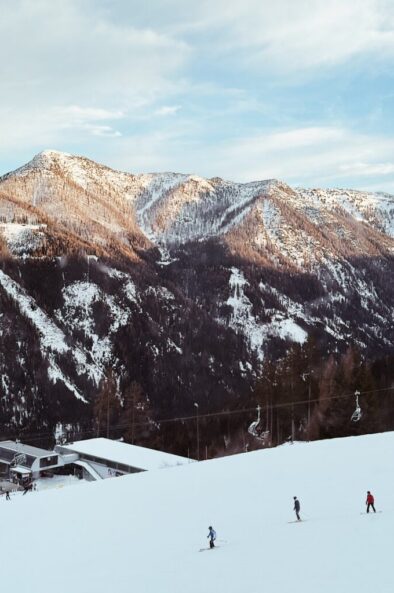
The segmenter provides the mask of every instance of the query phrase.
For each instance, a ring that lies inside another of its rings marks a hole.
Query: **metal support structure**
[[[195,402],[194,405],[196,409],[196,429],[197,449],[197,461],[201,460],[200,459],[200,446],[199,427],[199,407],[198,403]]]
[[[308,395],[308,415],[307,434],[307,440],[310,441],[310,409],[311,391],[311,378],[309,378]]]
[[[109,439],[109,389],[108,380],[107,383],[107,439]]]

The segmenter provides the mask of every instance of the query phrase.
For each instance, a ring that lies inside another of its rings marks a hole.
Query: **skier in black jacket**
[[[301,520],[299,513],[300,513],[300,503],[296,496],[294,496],[294,510],[296,514],[297,518],[297,520]]]

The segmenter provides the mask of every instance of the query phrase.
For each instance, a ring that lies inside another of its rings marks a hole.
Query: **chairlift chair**
[[[252,422],[248,428],[248,433],[250,434],[259,440],[263,441],[265,445],[266,444],[268,437],[269,439],[270,432],[271,431],[267,430],[260,432],[257,429],[261,421],[261,409],[260,405],[257,405],[257,419],[253,422]]]
[[[356,408],[351,417],[351,421],[353,422],[357,422],[361,420],[362,416],[362,411],[360,406],[358,397],[360,394],[359,390],[355,392],[356,400]]]
[[[257,431],[257,426],[259,425],[260,421],[260,413],[261,409],[260,405],[257,405],[257,419],[253,422],[252,422],[248,428],[248,433],[257,438],[259,437],[259,435]]]

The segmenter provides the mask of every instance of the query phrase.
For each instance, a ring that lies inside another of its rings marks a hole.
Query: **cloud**
[[[189,50],[186,41],[173,38],[164,32],[152,30],[147,23],[137,28],[132,21],[113,22],[93,1],[66,0],[68,2],[55,2],[51,0],[17,0],[7,4],[7,13],[4,3],[0,6],[0,54],[8,58],[0,61],[0,78],[2,82],[0,101],[0,134],[3,145],[9,149],[24,142],[26,147],[42,141],[61,139],[65,128],[88,132],[97,135],[119,135],[122,131],[113,129],[107,122],[122,119],[143,105],[148,105],[172,91],[180,71],[188,60]],[[94,122],[105,122],[102,128]]]
[[[370,176],[383,175],[383,176],[387,175],[394,174],[394,163],[365,163],[357,162],[355,163],[350,163],[344,164],[339,167],[340,171],[347,175],[351,174],[354,175]]]
[[[373,175],[377,177],[394,173],[394,166],[390,163],[383,163],[378,160],[389,155],[394,159],[394,139],[379,135],[363,134],[344,127],[310,127],[257,134],[237,140],[227,147],[223,147],[220,157],[220,168],[231,177],[233,171],[241,171],[240,180],[245,181],[270,177],[275,177],[286,181],[291,184],[305,184],[309,185],[336,184],[361,175]]]
[[[117,137],[122,136],[121,132],[108,125],[102,124],[97,122],[116,120],[124,118],[124,113],[120,111],[112,111],[100,108],[83,107],[76,105],[65,107],[55,108],[50,115],[47,121],[56,127],[67,129],[69,128],[75,131],[81,130],[96,136]]]
[[[154,115],[159,116],[169,116],[174,115],[179,111],[181,107],[178,105],[175,105],[171,106],[163,106],[154,111]]]
[[[88,156],[124,170],[167,170],[195,172],[205,176],[220,176],[240,181],[277,177],[294,184],[359,184],[364,182],[391,185],[394,151],[390,133],[393,101],[388,92],[394,57],[394,3],[390,0],[261,0],[202,0],[195,2],[152,0],[148,6],[135,0],[16,0],[0,3],[0,53],[7,58],[0,61],[1,92],[0,99],[0,165],[3,172],[30,158],[36,152],[50,146]]]
[[[119,137],[122,135],[120,131],[115,130],[109,126],[105,126],[103,125],[97,126],[90,126],[86,128],[95,136],[114,137]]]
[[[207,36],[207,32],[211,32],[210,40],[220,56],[240,53],[239,59],[251,67],[256,67],[272,73],[297,72],[303,75],[310,69],[335,66],[362,55],[367,55],[386,59],[394,54],[394,4],[387,0],[278,0],[274,3],[270,0],[238,0],[230,3],[226,0],[200,0],[189,21],[185,13],[183,23],[177,23],[178,28],[189,34],[194,30]]]
[[[124,117],[124,113],[121,111],[112,111],[107,109],[87,107],[83,107],[78,105],[69,105],[71,106],[61,107],[56,109],[59,117],[63,117],[73,123],[82,123],[90,121],[97,121],[119,119]]]
[[[114,120],[118,121],[124,118],[124,114],[120,111],[97,108],[83,107],[76,105],[70,106],[62,106],[48,107],[44,110],[29,106],[20,112],[18,109],[0,110],[0,134],[4,142],[0,151],[0,156],[3,150],[17,150],[21,147],[26,150],[30,150],[39,143],[41,148],[56,145],[59,141],[60,136],[73,142],[82,142],[89,136],[119,137],[122,133],[109,124]]]
[[[118,168],[133,172],[165,170],[196,174],[206,177],[216,176],[238,182],[276,178],[293,185],[321,187],[330,186],[351,187],[361,190],[361,178],[374,179],[375,189],[388,189],[394,183],[394,167],[382,164],[379,160],[383,155],[392,155],[394,162],[394,140],[375,135],[362,134],[341,126],[304,127],[256,133],[243,138],[235,137],[224,142],[207,145],[204,140],[198,141],[186,122],[167,131],[120,138],[117,149],[110,148],[105,161]]]

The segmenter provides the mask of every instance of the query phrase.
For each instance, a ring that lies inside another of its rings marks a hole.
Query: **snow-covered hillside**
[[[394,526],[393,469],[391,460],[394,443],[394,432],[360,437],[292,445],[168,469],[148,472],[96,483],[14,497],[10,502],[1,500],[2,527],[0,531],[0,549],[4,566],[2,586],[20,593],[107,593],[111,591],[137,591],[141,593],[199,593],[213,591],[229,593],[317,593],[392,593],[394,586],[391,543]],[[207,527],[212,524],[217,531],[219,549],[200,553],[199,548],[207,548]],[[367,489],[375,495],[377,514],[363,514]],[[300,499],[303,522],[295,523],[292,510],[294,494]]]
[[[372,226],[380,230],[390,236],[394,238],[394,200],[392,195],[381,192],[365,192],[346,189],[299,189],[297,191],[306,204],[313,209],[313,207],[322,209],[325,208],[332,211],[342,209],[348,214],[356,219]]]

